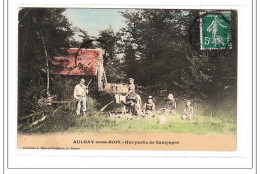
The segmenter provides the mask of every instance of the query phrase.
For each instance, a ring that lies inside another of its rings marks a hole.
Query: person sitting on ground
[[[168,96],[167,103],[165,111],[165,114],[168,115],[168,114],[175,115],[176,114],[176,110],[177,108],[175,99],[173,95],[174,94],[169,94]]]
[[[193,107],[191,105],[191,101],[189,100],[186,101],[186,106],[184,107],[184,111],[181,118],[183,120],[191,120],[193,115]]]
[[[145,103],[143,107],[144,115],[145,117],[149,117],[150,116],[154,117],[155,113],[155,104],[153,100],[153,97],[151,96],[149,96],[146,103]]]

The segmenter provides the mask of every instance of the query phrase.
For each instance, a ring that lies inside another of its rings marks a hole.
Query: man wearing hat
[[[80,81],[80,83],[75,86],[74,91],[74,97],[77,101],[77,107],[76,114],[79,118],[80,117],[81,109],[82,107],[83,115],[84,117],[86,114],[86,108],[87,110],[86,106],[87,96],[86,96],[88,93],[88,88],[85,84],[85,79],[81,78]]]
[[[155,114],[155,104],[153,100],[153,97],[151,96],[149,96],[146,103],[144,104],[143,108],[144,112],[144,116],[147,117],[152,116],[152,118]]]

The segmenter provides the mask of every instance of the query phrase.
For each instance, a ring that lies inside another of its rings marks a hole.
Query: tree
[[[78,27],[73,27],[73,29],[74,33],[75,33],[73,38],[70,39],[70,47],[73,48],[80,48],[81,45],[85,42],[91,39],[95,39],[89,35],[87,31]],[[75,38],[76,36],[77,40]]]
[[[231,81],[227,84],[226,78],[236,80],[236,55],[234,50],[228,50],[223,54],[213,57],[207,54],[209,52],[202,52],[194,47],[200,44],[199,36],[197,37],[195,43],[191,43],[190,37],[199,35],[199,11],[195,10],[179,10],[157,9],[142,9],[129,12],[130,11],[121,12],[125,19],[126,25],[121,31],[121,40],[122,46],[125,56],[126,71],[128,75],[136,79],[137,83],[149,87],[154,91],[167,90],[176,93],[185,98],[207,99],[217,95],[216,92],[221,90],[228,86],[236,87],[235,81]],[[230,65],[230,60],[235,64],[228,69],[223,67],[226,63]],[[230,76],[226,71],[234,73]],[[195,29],[191,30],[192,25]],[[236,88],[231,89],[235,92]]]
[[[105,51],[104,60],[104,65],[106,70],[106,74],[109,81],[110,82],[114,82],[112,83],[119,82],[117,83],[124,81],[124,80],[126,77],[126,75],[124,71],[125,68],[121,61],[121,57],[117,54],[121,52],[120,51],[119,49],[120,45],[118,42],[120,38],[120,37],[119,33],[115,33],[111,27],[111,25],[108,29],[102,30],[101,30],[99,34],[98,39],[102,41],[102,42],[99,43],[98,42],[97,47],[101,48]]]
[[[98,46],[99,47],[105,50],[106,54],[105,56],[107,59],[107,60],[104,61],[104,64],[106,64],[108,59],[114,59],[115,58],[117,42],[119,38],[118,37],[118,36],[113,30],[110,26],[108,29],[102,30],[101,30],[99,34],[98,39],[103,41],[105,43],[99,43]]]
[[[58,8],[54,9],[36,8],[23,8],[19,13],[19,22],[18,27],[19,31],[18,50],[18,73],[18,89],[19,97],[18,95],[19,114],[23,115],[24,114],[30,112],[32,108],[34,108],[37,103],[37,99],[39,99],[40,95],[45,95],[50,93],[50,87],[49,83],[51,78],[48,71],[49,71],[50,61],[53,57],[64,53],[61,48],[65,48],[65,49],[70,47],[70,40],[74,33],[69,22],[63,13],[65,9]]]

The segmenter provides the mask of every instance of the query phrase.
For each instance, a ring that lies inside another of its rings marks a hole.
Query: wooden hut
[[[64,56],[58,56],[53,58],[52,65],[53,65],[50,71],[53,74],[67,75],[74,76],[72,75],[83,76],[96,76],[97,78],[97,86],[98,90],[104,90],[105,87],[107,83],[107,80],[103,64],[103,59],[104,51],[101,49],[88,49],[70,48],[66,50],[67,54]]]

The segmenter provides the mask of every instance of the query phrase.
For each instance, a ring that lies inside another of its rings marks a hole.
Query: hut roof
[[[103,59],[102,49],[82,49],[74,48],[70,48],[66,50],[67,54],[63,56],[54,57],[52,64],[53,65],[50,71],[52,74],[69,75],[76,75],[93,76],[97,75],[98,62]],[[78,50],[78,54],[75,60],[75,57]]]

